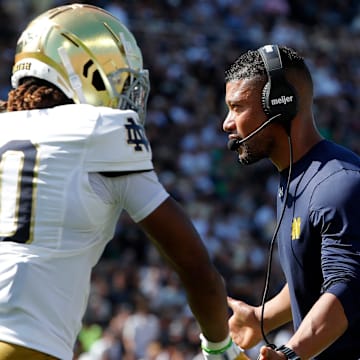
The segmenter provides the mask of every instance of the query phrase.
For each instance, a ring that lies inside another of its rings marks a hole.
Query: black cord
[[[289,192],[289,188],[291,177],[293,161],[293,150],[291,137],[288,133],[289,152],[289,156],[290,162],[285,193],[284,196],[284,200],[282,210],[271,240],[270,242],[268,260],[266,275],[261,305],[261,316],[260,320],[261,330],[262,336],[268,347],[275,349],[276,347],[274,344],[270,343],[265,333],[264,328],[264,313],[266,300],[268,293],[271,273],[272,263],[272,258],[274,246],[277,236],[279,230],[282,222],[286,207]]]

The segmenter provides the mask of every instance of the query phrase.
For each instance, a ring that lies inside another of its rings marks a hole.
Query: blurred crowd
[[[203,239],[215,264],[225,279],[229,295],[254,304],[260,304],[264,284],[269,244],[275,224],[275,205],[277,190],[277,171],[268,161],[242,168],[236,161],[236,155],[226,149],[227,137],[220,129],[226,112],[224,100],[224,71],[245,50],[259,47],[267,43],[276,43],[293,47],[305,57],[313,75],[315,90],[314,110],[317,124],[323,136],[348,147],[360,154],[360,4],[358,0],[156,0],[103,0],[85,2],[103,7],[124,22],[135,35],[144,55],[144,66],[150,70],[151,88],[146,126],[148,136],[152,144],[155,166],[161,180],[170,193],[186,208]],[[193,360],[199,358],[199,329],[191,314],[179,281],[144,235],[124,212],[119,222],[113,241],[107,246],[101,261],[94,270],[88,308],[75,351],[75,358],[81,360]],[[0,0],[0,54],[2,66],[0,72],[0,98],[5,99],[9,90],[12,61],[17,37],[29,20],[49,7],[70,3],[58,0]],[[281,260],[274,251],[269,297],[282,286],[284,281],[279,264]],[[280,345],[292,333],[290,327],[270,335]],[[256,348],[248,353],[255,354]]]

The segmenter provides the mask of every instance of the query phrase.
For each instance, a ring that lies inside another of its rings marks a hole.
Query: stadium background
[[[220,129],[226,111],[224,100],[224,70],[247,48],[256,48],[266,43],[278,43],[294,47],[307,58],[314,77],[316,121],[323,135],[360,153],[360,107],[359,103],[360,83],[360,4],[358,0],[203,0],[113,1],[86,1],[105,8],[124,22],[136,36],[143,53],[145,67],[150,70],[151,88],[146,129],[153,148],[155,166],[161,180],[172,195],[185,206],[202,236],[215,264],[224,277],[230,295],[255,304],[260,304],[269,244],[275,220],[274,207],[277,188],[277,171],[267,160],[245,168],[236,163],[236,155],[226,150],[227,137]],[[141,231],[124,214],[119,221],[115,237],[107,247],[101,261],[94,270],[90,298],[83,329],[75,349],[75,360],[131,360],[135,359],[158,360],[192,360],[199,355],[198,338],[199,330],[190,313],[177,277],[164,263]],[[0,0],[0,98],[5,99],[9,90],[12,60],[17,38],[29,20],[48,8],[69,3],[57,0]],[[270,295],[282,286],[283,279],[275,253]],[[286,327],[270,336],[280,344],[292,331]],[[249,355],[257,353],[254,348]]]

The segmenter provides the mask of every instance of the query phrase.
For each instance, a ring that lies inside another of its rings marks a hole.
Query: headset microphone
[[[235,151],[239,148],[241,144],[247,141],[259,132],[264,128],[270,124],[271,122],[283,114],[277,114],[273,116],[266,121],[260,126],[259,127],[244,138],[242,139],[233,139],[229,140],[227,146],[230,151]]]

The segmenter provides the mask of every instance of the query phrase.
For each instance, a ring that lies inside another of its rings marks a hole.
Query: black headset
[[[279,121],[289,130],[291,121],[297,114],[297,95],[293,86],[286,80],[279,48],[277,45],[266,45],[258,49],[258,50],[264,63],[268,79],[262,91],[262,96],[261,100],[263,109],[266,115],[272,117],[281,114],[279,117]]]

